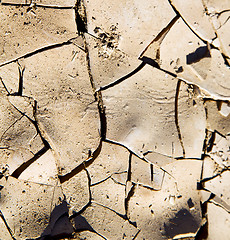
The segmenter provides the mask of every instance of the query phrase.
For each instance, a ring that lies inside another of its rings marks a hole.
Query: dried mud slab
[[[228,169],[229,168],[224,165],[224,161],[217,161],[216,157],[210,154],[213,158],[209,157],[204,158],[202,174],[202,179],[201,181],[206,192],[202,192],[202,198],[207,200],[205,201],[207,201],[211,202],[218,206],[224,208],[229,214],[230,210],[230,206],[229,201],[230,197],[227,188],[229,181],[230,178]]]
[[[230,3],[228,7],[228,12],[227,12],[223,14],[219,17],[219,28],[216,29],[217,35],[218,33],[220,43],[220,47],[223,52],[227,57],[227,61],[229,64],[230,54],[230,48],[229,43],[230,45],[229,36],[229,31],[226,30],[229,29],[230,25],[229,16],[230,18],[229,8],[230,10]]]
[[[71,215],[80,211],[89,203],[91,196],[91,194],[89,188],[88,176],[86,172],[85,171],[81,171],[81,172],[77,174],[68,180],[62,183],[62,187],[63,193],[69,206],[70,215]]]
[[[54,201],[58,202],[58,198],[53,200],[53,196],[55,188],[52,186],[47,185],[43,185],[16,179],[12,177],[9,177],[6,184],[1,192],[1,211],[5,218],[8,225],[16,239],[36,238],[40,236],[43,232],[45,228],[49,224],[50,214],[54,207]]]
[[[204,74],[203,72],[201,64],[191,64],[191,69],[194,73],[197,76],[192,78],[187,75],[177,75],[185,79],[190,82],[194,83],[201,87],[206,93],[208,97],[220,100],[228,100],[230,95],[229,90],[229,77],[228,79],[229,72],[229,68],[226,66],[223,58],[219,51],[215,49],[211,49],[210,54],[210,59],[206,58],[203,64],[207,64],[206,69]]]
[[[94,204],[90,206],[89,206],[86,211],[82,214],[78,216],[74,219],[75,223],[75,228],[81,230],[88,230],[92,232],[96,232],[99,236],[101,236],[105,239],[133,239],[138,232],[139,231],[126,220],[123,219],[123,218],[112,211],[99,205]],[[98,219],[95,222],[94,219]],[[104,227],[106,224],[106,228]],[[119,228],[119,233],[118,231]]]
[[[26,68],[24,75],[24,94],[34,98],[38,103],[36,115],[39,127],[44,131],[44,136],[50,144],[55,154],[60,174],[63,175],[69,172],[89,157],[89,151],[93,152],[97,149],[100,140],[99,131],[99,118],[97,104],[93,96],[87,69],[85,57],[85,53],[74,46],[63,46],[62,48],[54,49],[33,56],[22,61]]]
[[[97,234],[93,232],[87,231],[83,231],[79,233],[76,233],[74,236],[74,238],[69,238],[72,239],[80,239],[78,240],[83,239],[90,239],[101,240],[106,239]]]
[[[148,42],[175,16],[167,1],[161,1],[160,6],[157,1],[145,1],[145,5],[133,0],[131,1],[119,1],[119,3],[115,3],[112,1],[100,1],[99,5],[94,1],[86,1],[85,5],[88,22],[88,31],[90,35],[86,35],[89,49],[89,54],[91,65],[91,70],[95,80],[97,87],[104,87],[120,79],[128,77],[138,71],[141,67],[141,62],[137,59],[139,55]],[[158,24],[152,24],[156,18],[159,20]],[[116,14],[120,11],[121,15]]]
[[[14,63],[0,67],[0,72],[2,80],[7,87],[7,89],[11,95],[12,94],[18,93],[19,87],[19,78],[20,70],[22,70],[17,62],[14,62]]]
[[[117,85],[104,91],[102,93],[107,115],[107,138],[124,145],[139,155],[149,151],[157,152],[167,156],[172,156],[179,157],[183,155],[182,148],[178,136],[175,120],[174,107],[175,103],[174,100],[177,83],[177,80],[155,69],[148,65],[146,65],[143,69],[128,79]]]
[[[230,5],[229,1],[204,0],[203,2],[205,9],[206,13],[210,18],[210,22],[212,23],[213,27],[214,28],[218,38],[217,44],[216,44],[219,48],[227,57],[227,62],[229,63],[230,50],[229,41],[229,31],[225,31],[229,28],[229,13]]]
[[[210,180],[206,182],[205,183],[205,188],[223,200],[226,204],[230,206],[230,195],[228,189],[229,181],[230,177],[230,173],[228,172],[224,172],[220,174],[217,176]]]
[[[206,14],[204,10],[203,11],[204,8],[202,0],[188,1],[185,2],[181,0],[170,0],[171,5],[179,12],[183,19],[188,25],[198,36],[204,40],[211,42],[216,36],[213,28],[208,16]]]
[[[219,13],[225,10],[229,10],[230,5],[229,1],[225,0],[224,1],[212,0],[204,0],[203,2],[205,3],[207,7],[211,8],[215,8],[215,10],[218,14]]]
[[[134,189],[128,204],[128,216],[131,222],[136,222],[137,227],[141,229],[142,238],[153,239],[161,239],[163,238],[170,239],[185,235],[189,233],[189,237],[194,237],[200,226],[201,222],[200,198],[199,193],[196,189],[197,183],[199,179],[199,170],[201,170],[202,162],[193,160],[181,160],[165,166],[164,169],[171,174],[165,174],[165,175],[161,191],[153,191],[138,185]]]
[[[166,156],[156,152],[149,151],[149,152],[144,153],[144,157],[148,162],[154,164],[152,165],[157,165],[159,167],[163,167],[163,166],[173,162],[174,161],[176,160],[172,157]]]
[[[230,216],[228,212],[227,212],[223,209],[217,206],[212,203],[209,203],[207,212],[208,214],[208,225],[209,233],[207,239],[209,240],[219,238],[220,235],[222,239],[225,240],[229,239],[229,233],[227,229],[229,229],[230,225],[229,226],[230,218],[229,220]]]
[[[206,156],[203,161],[202,180],[203,179],[209,179],[215,176],[218,176],[218,171],[220,170],[220,166],[211,158],[212,157]]]
[[[28,161],[33,159],[36,154],[43,149],[44,149],[44,145],[34,124],[32,119],[28,118],[26,114],[31,115],[30,113],[32,106],[30,101],[24,101],[24,99],[19,99],[23,101],[18,101],[18,106],[20,103],[24,103],[22,109],[23,112],[21,112],[15,107],[13,103],[16,97],[17,96],[11,96],[13,97],[6,96],[6,92],[2,89],[1,96],[1,135],[0,139],[1,143],[1,165],[7,165],[8,170],[10,175],[15,172],[18,168]]]
[[[149,188],[153,190],[161,190],[165,174],[165,172],[156,165],[146,162],[141,159],[140,159],[133,155],[131,159],[130,168],[130,176],[131,174],[130,180],[132,183],[140,185]]]
[[[112,25],[108,32],[103,32],[100,28],[95,30],[96,32],[98,31],[97,35],[102,36],[102,39],[93,37],[90,35],[86,35],[89,53],[91,69],[91,72],[94,78],[95,82],[96,88],[101,89],[105,88],[116,82],[129,77],[140,69],[143,63],[135,57],[124,52],[118,48],[119,44],[118,34],[117,31],[117,27]]]
[[[207,128],[212,131],[216,131],[225,136],[229,133],[230,133],[230,112],[229,101],[225,102],[223,101],[219,101],[207,100],[209,101],[205,101],[205,105],[207,113]]]
[[[125,199],[125,184],[119,184],[116,180],[110,179],[108,179],[102,183],[95,185],[91,187],[92,196],[92,200],[95,202],[115,211],[116,212],[122,215],[125,215],[125,203],[124,205]]]
[[[190,84],[194,84],[201,88],[204,92],[204,95],[210,98],[228,100],[229,98],[229,69],[225,64],[225,60],[217,49],[210,49],[210,45],[206,44],[195,35],[181,19],[175,19],[162,30],[157,36],[141,54],[140,56],[143,61],[146,58],[154,60],[154,64],[158,63],[161,68],[177,75],[177,77]],[[179,35],[183,32],[182,36]],[[181,46],[185,46],[182,49]]]
[[[7,62],[17,58],[19,58],[29,54],[39,49],[53,44],[65,42],[72,38],[76,37],[76,26],[74,20],[74,13],[73,9],[63,9],[41,8],[30,8],[27,6],[18,6],[20,7],[1,5],[0,15],[1,23],[1,37],[1,47],[0,66]]]
[[[206,116],[204,104],[203,99],[200,97],[199,90],[196,86],[190,85],[185,84],[183,81],[179,83],[178,103],[178,107],[179,111],[178,116],[178,122],[179,130],[181,134],[181,140],[183,144],[184,149],[186,158],[200,158],[203,153],[203,143],[205,138],[206,120]]]
[[[164,0],[159,5],[158,1],[146,1],[144,5],[140,2],[132,0],[128,1],[123,1],[116,2],[109,0],[111,1],[102,1],[98,2],[94,1],[85,1],[86,12],[88,21],[88,32],[94,35],[96,31],[101,29],[103,32],[98,31],[96,37],[97,36],[103,39],[103,35],[100,37],[100,34],[102,34],[111,31],[114,27],[118,33],[119,44],[117,48],[122,51],[129,55],[138,57],[144,46],[151,40],[153,35],[160,31],[175,15],[168,2]],[[157,24],[151,24],[157,19],[159,19]]]
[[[54,190],[52,198],[53,198],[53,201],[51,205],[52,212],[50,214],[50,218],[48,226],[45,228],[40,238],[43,240],[49,238],[47,239],[51,239],[60,238],[66,236],[70,236],[73,234],[74,230],[72,225],[68,216],[69,214],[68,204],[65,200],[65,197],[61,188],[60,185],[57,184]]]
[[[219,133],[214,133],[214,139],[213,146],[209,153],[210,157],[222,168],[229,167],[230,165],[229,151],[230,141],[230,137],[228,136],[224,137],[218,134]]]
[[[0,218],[0,222],[1,236],[0,234],[1,238],[2,238],[6,240],[12,240],[12,237],[3,220],[1,219],[3,218]]]
[[[56,164],[55,159],[51,151],[52,150],[49,150],[46,152],[33,163],[22,172],[18,179],[26,180],[32,182],[43,184],[46,184],[55,186],[58,182],[58,173]],[[49,169],[49,171],[46,170]]]
[[[103,142],[102,147],[102,148],[99,155],[94,161],[87,169],[90,175],[91,181],[91,185],[93,185],[103,181],[104,180],[108,178],[118,178],[121,182],[125,183],[128,168],[129,160],[129,153],[126,149],[121,147],[121,146],[116,145],[105,142]]]

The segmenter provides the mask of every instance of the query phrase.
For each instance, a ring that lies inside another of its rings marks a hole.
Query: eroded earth
[[[117,240],[123,239],[150,240],[173,239],[202,240],[228,240],[230,232],[230,101],[230,0],[196,0],[192,1],[174,0],[31,0],[0,0],[0,220],[0,240],[100,239]]]

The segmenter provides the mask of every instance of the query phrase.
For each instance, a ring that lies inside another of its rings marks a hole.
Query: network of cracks
[[[1,26],[0,31],[0,208],[0,239],[8,240],[89,239],[134,239],[138,240],[185,239],[203,240],[229,239],[230,219],[230,194],[229,190],[230,171],[230,68],[230,5],[229,1],[207,0],[184,1],[180,0],[145,1],[125,0],[1,0],[0,11]]]

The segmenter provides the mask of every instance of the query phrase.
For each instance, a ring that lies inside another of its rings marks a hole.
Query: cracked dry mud
[[[149,1],[123,0],[0,0],[0,7],[0,223],[0,240],[96,239],[159,240],[163,239],[228,240],[230,232],[230,171],[230,5],[230,0],[196,0],[192,1],[174,0]]]

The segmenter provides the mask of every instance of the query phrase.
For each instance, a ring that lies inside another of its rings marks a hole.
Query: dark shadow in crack
[[[197,233],[195,239],[196,240],[203,240],[208,238],[208,221],[206,221],[200,228]],[[203,203],[204,204],[200,203],[201,205],[202,214],[202,218],[205,219],[207,218],[207,208],[208,202],[209,200]]]
[[[101,140],[99,145],[98,147],[93,153],[91,157],[85,161],[83,162],[75,168],[70,172],[64,175],[60,175],[58,176],[61,184],[62,183],[63,183],[67,181],[75,175],[92,164],[96,158],[97,158],[101,151],[102,147],[102,140]]]
[[[156,68],[160,69],[160,67],[158,63],[153,59],[145,56],[141,57],[140,60],[141,60],[145,63],[150,65]]]
[[[95,231],[92,227],[83,216],[79,215],[74,218],[75,230],[77,232],[85,231],[87,230],[92,232],[96,232]]]
[[[215,131],[211,133],[211,136],[208,140],[207,147],[206,150],[207,148],[207,153],[211,152],[215,142],[216,138],[216,132]]]
[[[86,32],[88,32],[87,29],[87,22],[86,11],[83,0],[77,0],[76,2],[76,6],[74,7],[75,11],[75,18],[77,29],[78,34],[81,35]]]
[[[188,205],[190,209],[194,208],[194,204],[191,198],[189,198],[187,202]]]
[[[0,209],[0,220],[1,218],[8,231],[10,235],[13,240],[17,240],[16,239],[15,237],[14,239],[13,232],[7,223],[7,222],[4,216],[1,211]]]
[[[16,169],[15,170],[11,175],[13,177],[18,178],[24,170],[25,170],[33,163],[48,151],[49,149],[49,148],[45,146],[35,154],[32,158],[27,161],[23,163]]]
[[[171,239],[175,236],[180,234],[193,233],[194,233],[199,229],[200,225],[187,209],[181,209],[175,216],[174,218],[170,219],[169,218],[168,224],[166,223],[164,223],[164,233],[163,233],[166,237]]]
[[[210,52],[208,46],[203,46],[198,48],[197,48],[195,52],[189,53],[191,54],[186,55],[186,64],[190,65],[190,64],[198,62],[202,59],[205,58],[211,58]]]
[[[76,233],[79,232],[89,231],[94,233],[104,239],[106,240],[108,239],[93,229],[92,227],[87,221],[84,217],[79,214],[75,217],[74,218],[75,231]],[[97,219],[94,220],[97,221]],[[75,214],[74,212],[73,214]]]
[[[39,240],[47,240],[58,239],[66,237],[71,236],[74,230],[72,225],[68,217],[68,208],[67,203],[68,202],[64,201],[63,202],[55,207],[51,214],[49,224],[43,232],[40,237]]]
[[[164,72],[167,74],[169,74],[171,76],[176,78],[177,76],[177,75],[160,67],[160,66],[154,59],[144,56],[140,58],[139,59],[143,61],[143,64],[147,64]]]
[[[143,59],[139,59],[142,60],[141,64],[138,66],[132,71],[126,75],[111,83],[105,86],[100,87],[100,89],[98,89],[102,91],[112,87],[120,83],[129,78],[141,70],[146,64],[146,63]],[[153,59],[152,61],[154,61]]]

